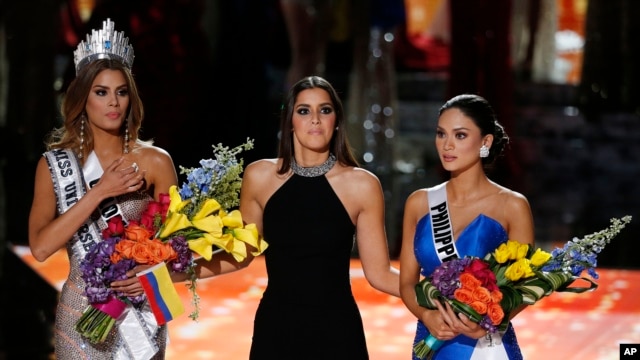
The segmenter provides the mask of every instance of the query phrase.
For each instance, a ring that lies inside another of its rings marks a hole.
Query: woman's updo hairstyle
[[[491,166],[495,161],[503,152],[509,142],[509,138],[506,133],[503,126],[499,123],[492,107],[486,99],[478,95],[472,94],[463,94],[454,97],[447,101],[439,110],[439,116],[445,111],[453,108],[457,109],[472,120],[480,128],[482,136],[489,135],[493,135],[493,140],[488,157],[482,158],[483,166]]]

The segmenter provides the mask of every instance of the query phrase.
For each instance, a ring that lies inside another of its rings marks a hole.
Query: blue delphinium
[[[557,248],[552,251],[550,260],[543,266],[542,271],[548,272],[561,270],[570,273],[575,276],[579,276],[585,269],[593,279],[598,279],[599,276],[595,269],[597,265],[597,256],[614,237],[631,221],[632,217],[627,215],[620,219],[614,218],[610,219],[611,224],[608,228],[588,235],[581,239],[576,237],[569,241],[561,248]]]
[[[200,160],[200,167],[194,168],[186,168],[180,165],[180,174],[187,174],[187,181],[182,184],[179,191],[180,197],[184,200],[190,200],[190,202],[185,208],[185,212],[189,218],[200,210],[200,206],[208,199],[215,199],[224,210],[231,210],[237,207],[240,203],[239,194],[242,181],[243,159],[238,160],[236,156],[244,150],[248,150],[253,148],[253,140],[247,139],[247,141],[243,144],[231,149],[221,144],[213,145],[213,151],[215,158],[205,159]]]

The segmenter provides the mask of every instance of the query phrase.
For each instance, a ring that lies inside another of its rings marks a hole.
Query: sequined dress
[[[256,313],[250,359],[254,360],[291,359],[344,359],[355,360],[368,359],[368,355],[362,321],[356,302],[352,294],[349,271],[351,251],[354,243],[355,226],[325,176],[305,177],[293,174],[271,197],[265,205],[263,223],[264,238],[270,245],[264,253],[268,278],[268,283]]]
[[[55,330],[55,354],[57,360],[72,360],[125,359],[129,357],[115,354],[122,354],[123,343],[120,334],[114,326],[105,342],[98,344],[92,344],[80,335],[74,328],[75,324],[88,305],[87,299],[83,294],[84,282],[81,276],[80,266],[81,257],[73,251],[74,240],[67,243],[67,249],[70,265],[70,273],[63,286],[56,311]],[[118,198],[123,215],[129,219],[138,219],[148,203],[152,199],[146,194],[133,193]],[[153,336],[153,340],[159,348],[158,352],[153,356],[153,360],[164,359],[167,339],[167,327],[163,324]],[[146,301],[140,311],[147,316],[153,316]],[[99,221],[99,226],[102,230],[106,226],[103,221]]]
[[[488,252],[492,251],[501,243],[508,239],[508,234],[501,224],[495,220],[480,213],[457,237],[455,244],[460,257],[471,256],[484,257]],[[432,238],[431,221],[430,214],[427,214],[418,222],[414,239],[414,250],[416,258],[422,269],[422,274],[431,274],[441,262],[437,256]],[[445,342],[439,350],[435,353],[434,360],[457,360],[472,359],[475,350],[477,357],[479,352],[476,347],[480,348],[486,345],[478,345],[479,341],[460,334],[453,339]],[[492,359],[507,359],[514,360],[523,359],[513,327],[510,323],[502,338],[493,336],[492,344],[505,350],[498,351],[503,357],[492,357]],[[414,344],[428,336],[430,331],[418,320]],[[412,359],[419,360],[417,356],[413,354]],[[488,342],[485,338],[480,342]]]

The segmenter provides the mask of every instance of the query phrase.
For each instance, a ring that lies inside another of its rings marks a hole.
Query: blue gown
[[[499,222],[480,213],[456,238],[455,244],[459,257],[470,256],[483,257],[508,239],[508,234]],[[441,262],[436,253],[432,239],[431,220],[430,214],[427,214],[418,222],[414,239],[414,252],[417,260],[421,267],[422,275],[429,276]],[[460,335],[445,342],[435,354],[433,358],[438,360],[449,359],[453,360],[470,359],[479,340]],[[501,340],[498,336],[493,342],[494,346],[502,346],[509,359],[523,359],[513,327],[510,323]],[[414,344],[430,335],[427,328],[418,320]],[[415,360],[419,359],[415,354],[411,357]]]

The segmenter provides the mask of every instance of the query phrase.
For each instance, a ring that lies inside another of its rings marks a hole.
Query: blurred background
[[[332,82],[342,97],[348,117],[350,139],[361,165],[379,175],[386,194],[389,247],[394,258],[399,255],[402,209],[407,195],[416,189],[437,184],[446,179],[434,148],[434,132],[438,108],[452,95],[475,92],[490,100],[513,142],[491,178],[526,195],[533,208],[538,245],[549,249],[608,226],[610,217],[638,216],[640,189],[636,184],[640,173],[640,46],[640,23],[633,17],[640,13],[640,2],[633,0],[237,0],[101,0],[0,0],[0,289],[4,308],[0,312],[0,358],[49,359],[57,291],[25,265],[9,246],[27,244],[27,224],[36,164],[44,149],[43,141],[49,130],[60,125],[59,102],[74,73],[73,50],[91,29],[101,28],[103,19],[112,18],[118,31],[124,31],[135,49],[134,73],[145,108],[142,137],[171,152],[176,165],[195,167],[200,159],[212,156],[212,144],[239,145],[248,137],[255,139],[255,148],[244,154],[245,164],[262,157],[276,157],[280,106],[288,86],[303,75],[318,74]],[[599,255],[599,267],[638,270],[639,228],[636,219]],[[15,330],[19,321],[27,329],[30,346],[17,356],[15,345],[26,335]]]

